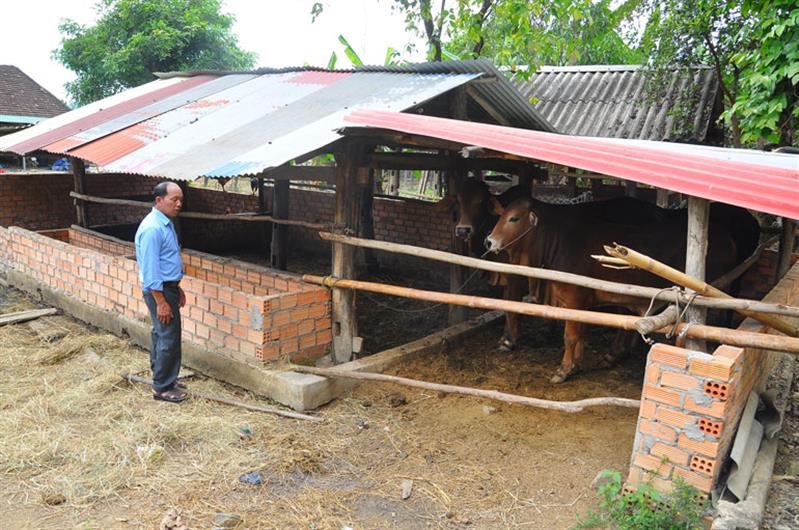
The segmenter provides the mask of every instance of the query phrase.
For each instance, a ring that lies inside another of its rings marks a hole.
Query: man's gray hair
[[[158,197],[162,198],[166,196],[168,192],[168,185],[173,184],[178,185],[173,182],[169,181],[164,181],[159,183],[153,188],[152,193],[154,201]]]

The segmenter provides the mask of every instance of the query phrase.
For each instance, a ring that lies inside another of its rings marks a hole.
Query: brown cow
[[[686,245],[687,212],[683,210],[665,210],[633,198],[619,198],[610,200],[571,206],[548,205],[531,199],[515,201],[506,208],[495,202],[496,212],[502,215],[486,241],[486,247],[493,252],[505,251],[510,263],[559,270],[612,281],[658,287],[668,286],[667,282],[646,271],[609,269],[590,258],[590,254],[604,254],[603,245],[616,242],[630,247],[678,269],[684,268]],[[750,255],[757,244],[759,227],[753,217],[744,210],[719,203],[711,205],[708,249],[707,278],[715,279]],[[639,315],[646,311],[649,301],[556,282],[550,282],[545,303],[556,306],[581,309],[600,306],[624,307]],[[583,355],[583,323],[566,322],[564,334],[564,356],[560,367],[551,380],[554,384],[562,382],[573,372]],[[518,316],[514,315],[506,327],[506,335],[502,338],[512,345],[518,340]]]

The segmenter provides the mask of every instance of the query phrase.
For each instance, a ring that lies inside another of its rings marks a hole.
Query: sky
[[[406,32],[402,15],[392,11],[393,0],[326,0],[323,14],[312,24],[310,13],[314,0],[223,0],[223,11],[236,16],[235,30],[241,48],[258,53],[257,66],[266,67],[301,66],[307,64],[325,67],[332,51],[338,55],[337,68],[348,68],[349,63],[338,40],[339,34],[343,34],[366,64],[382,64],[388,47],[402,49],[411,41],[420,41]],[[68,17],[83,25],[90,25],[96,21],[95,0],[3,0],[2,5],[2,44],[0,48],[0,63],[17,66],[38,83],[64,101],[69,100],[63,85],[75,77],[73,73],[51,58],[51,52],[60,45],[59,22]],[[403,54],[404,59],[415,61],[423,60],[423,53]]]

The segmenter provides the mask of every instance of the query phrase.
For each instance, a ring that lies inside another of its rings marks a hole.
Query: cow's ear
[[[530,222],[532,226],[537,226],[538,221],[538,217],[537,216],[534,212],[530,212],[529,215]]]
[[[452,195],[448,195],[436,203],[435,208],[441,211],[447,211],[451,209],[454,205],[456,201],[456,196]]]
[[[504,208],[500,202],[497,198],[492,196],[490,199],[492,206],[492,210],[494,214],[498,216],[502,216],[504,212]]]

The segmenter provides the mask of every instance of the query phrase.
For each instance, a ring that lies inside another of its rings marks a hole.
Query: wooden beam
[[[304,275],[303,280],[310,283],[338,289],[352,289],[436,303],[454,304],[484,310],[497,310],[531,316],[632,330],[640,319],[636,316],[575,309],[458,294],[445,293],[370,282],[309,275]],[[677,333],[685,333],[688,337],[704,340],[709,340],[729,345],[787,352],[799,355],[799,338],[704,325],[682,323],[677,325]],[[656,331],[663,333],[671,331],[672,325]]]
[[[83,160],[73,157],[69,157],[70,165],[73,176],[73,192],[80,194],[85,194],[85,165]],[[76,209],[77,225],[84,227],[88,227],[88,219],[84,202],[79,201],[75,202]]]
[[[465,89],[467,94],[490,116],[499,124],[505,126],[511,126],[510,122],[496,109],[473,87],[467,85]],[[459,119],[454,116],[452,117]]]
[[[780,241],[777,270],[777,282],[789,271],[791,264],[791,258],[794,250],[795,234],[797,224],[795,220],[789,219],[783,216],[782,221],[782,229]]]
[[[489,390],[429,382],[377,373],[348,371],[337,368],[320,368],[295,365],[292,369],[298,372],[336,378],[346,378],[384,382],[447,393],[453,393],[472,396],[514,404],[571,413],[581,412],[585,407],[600,406],[616,406],[634,408],[640,407],[640,401],[628,398],[610,397],[589,398],[575,401],[556,401],[517,395],[493,390]]]
[[[667,208],[669,205],[669,201],[670,191],[662,188],[657,188],[656,205],[661,208]]]
[[[451,155],[416,153],[374,153],[370,155],[369,167],[378,169],[389,170],[397,169],[402,170],[432,170],[436,171],[451,170],[493,170],[518,174],[529,170],[534,165],[529,162],[490,157],[482,158],[473,157],[465,159]]]
[[[198,212],[181,212],[178,217],[211,220],[220,220],[250,222],[264,222],[264,221],[292,226],[299,226],[316,230],[323,230],[332,227],[328,224],[316,223],[287,219],[276,219],[275,217],[267,215],[260,215],[254,212],[246,212],[227,214],[217,214]],[[104,204],[110,204],[124,206],[130,206],[142,208],[152,208],[152,203],[141,201],[135,201],[124,199],[117,199],[84,195],[71,192],[70,196],[82,201]]]
[[[272,223],[272,234],[270,260],[271,268],[279,270],[286,270],[287,266],[287,235],[288,227],[284,224]],[[289,218],[289,200],[290,180],[276,180],[274,184],[273,193],[273,218],[284,220]]]
[[[693,196],[689,196],[688,209],[687,243],[685,273],[689,276],[704,282],[706,275],[706,262],[708,239],[709,213],[709,200]],[[705,324],[707,312],[704,308],[691,306],[686,313],[687,322],[692,323]],[[686,343],[686,348],[705,352],[705,344],[700,341],[689,339]]]
[[[308,166],[284,165],[274,168],[268,169],[259,175],[276,181],[283,180],[301,181],[305,180],[318,181],[323,181],[331,183],[335,182],[335,166]]]
[[[336,154],[336,204],[334,221],[337,229],[352,233],[358,233],[360,200],[359,199],[356,173],[361,162],[362,146],[354,142],[345,142],[342,147],[344,150]],[[353,291],[341,289],[333,289],[332,298],[333,342],[333,360],[337,363],[348,362],[352,357],[358,338],[357,318],[355,305],[356,301]],[[355,277],[356,273],[355,249],[350,246],[334,242],[332,246],[332,275],[342,277]]]
[[[505,274],[513,274],[526,277],[571,284],[612,293],[671,303],[675,302],[675,292],[665,292],[657,288],[626,284],[597,279],[561,271],[496,262],[415,246],[382,241],[368,240],[321,231],[320,236],[323,240],[350,245],[415,256],[452,264]],[[774,304],[751,300],[737,299],[728,300],[701,296],[697,296],[691,304],[712,308],[737,310],[741,309],[793,317],[799,317],[799,308],[780,304]],[[680,294],[680,303],[683,308],[690,298]]]

